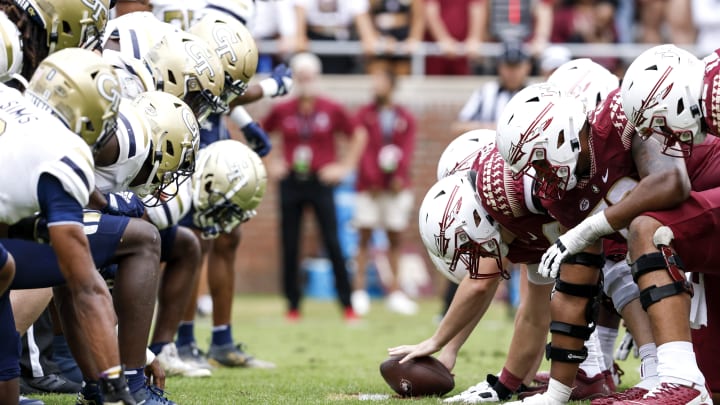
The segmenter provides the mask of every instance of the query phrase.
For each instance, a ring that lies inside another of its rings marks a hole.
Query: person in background
[[[466,75],[470,74],[469,60],[479,56],[480,45],[483,41],[487,23],[487,10],[484,0],[425,0],[425,14],[427,26],[426,40],[435,41],[442,52],[442,56],[430,56],[426,58],[426,75]]]
[[[346,41],[354,39],[354,29],[361,43],[363,53],[367,55],[375,54],[377,40],[369,14],[369,7],[368,0],[294,0],[297,23],[297,50],[302,51],[309,51],[309,41]],[[354,73],[356,64],[353,56],[340,55],[321,56],[324,74],[343,74]]]
[[[379,229],[385,230],[389,244],[387,253],[389,265],[394,277],[388,289],[386,304],[388,309],[394,312],[411,316],[417,312],[417,304],[408,298],[399,287],[399,266],[401,251],[402,235],[407,229],[413,209],[413,194],[410,188],[410,168],[415,141],[416,129],[415,119],[409,111],[392,101],[396,83],[396,76],[390,70],[374,72],[372,79],[374,100],[360,109],[357,114],[357,122],[364,127],[368,134],[368,142],[361,157],[356,186],[357,192],[354,226],[359,230],[359,244],[356,259],[357,266],[354,278],[354,290],[351,297],[354,311],[359,315],[365,315],[370,309],[369,295],[366,291],[366,268],[370,258],[370,244],[373,231]]]
[[[281,219],[280,224],[283,258],[283,290],[288,303],[287,320],[298,321],[300,317],[299,252],[300,228],[304,208],[309,205],[314,209],[326,250],[330,257],[335,278],[335,284],[346,321],[351,322],[356,321],[357,317],[351,305],[349,280],[339,242],[333,188],[356,168],[367,139],[366,131],[355,124],[353,119],[339,103],[319,94],[319,81],[323,65],[318,57],[309,53],[302,53],[292,57],[291,66],[295,80],[294,88],[295,98],[274,105],[263,122],[263,127],[271,134],[281,135],[273,142],[281,150],[270,164],[270,176],[279,181]],[[337,159],[336,137],[340,133],[348,138],[347,148],[342,160]]]
[[[378,41],[379,55],[368,60],[367,71],[371,73],[375,71],[391,69],[397,75],[406,75],[410,73],[410,55],[415,51],[422,40],[424,29],[424,8],[422,0],[370,0],[370,13]]]
[[[272,1],[259,1],[255,3],[255,13],[254,17],[248,24],[253,37],[257,40],[277,40],[278,46],[274,54],[261,54],[259,60],[257,71],[259,73],[267,73],[272,71],[273,67],[282,61],[286,60],[296,51],[296,41],[295,37],[297,30],[296,24],[297,20],[293,3],[289,0],[276,0]]]
[[[572,59],[572,55],[570,51],[567,47],[560,45],[550,45],[541,54],[539,66],[540,70],[540,74],[546,81],[556,69]]]
[[[503,44],[503,50],[498,61],[498,78],[494,81],[489,81],[473,93],[460,112],[458,117],[458,121],[453,124],[452,131],[455,136],[474,129],[495,129],[497,119],[512,96],[525,87],[531,70],[530,58],[522,43],[514,41],[508,41]]]

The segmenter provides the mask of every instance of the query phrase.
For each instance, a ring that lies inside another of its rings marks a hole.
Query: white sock
[[[704,387],[705,379],[702,373],[698,368],[694,351],[691,342],[679,341],[673,341],[661,345],[657,347],[657,356],[658,360],[657,367],[657,371],[660,382],[664,382],[688,385],[696,384]]]
[[[597,328],[585,343],[585,347],[587,347],[588,353],[587,357],[579,366],[585,373],[587,377],[592,377],[600,373],[606,369],[603,355],[600,349],[600,343]]]
[[[615,342],[616,342],[618,334],[618,329],[614,328],[610,328],[602,326],[597,326],[596,331],[597,329],[600,345],[602,351],[606,369],[611,370],[615,361],[613,359]]]
[[[658,362],[657,353],[657,346],[653,343],[649,343],[642,346],[640,346],[638,350],[641,360],[640,372],[641,380],[636,386],[650,390],[656,386],[659,383],[657,369]]]
[[[563,404],[568,402],[573,388],[563,384],[557,380],[550,378],[546,395],[553,400]]]

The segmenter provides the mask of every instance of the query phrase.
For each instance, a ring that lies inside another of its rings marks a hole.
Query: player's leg
[[[0,268],[0,294],[4,294],[8,289],[12,282],[15,276],[15,266],[13,258],[9,254],[7,250],[0,245],[0,263],[3,265]]]
[[[190,305],[193,294],[188,294],[188,290],[193,289],[197,283],[200,271],[201,253],[199,240],[190,229],[180,226],[176,226],[161,231],[161,260],[166,264],[162,277],[158,297],[158,305],[154,331],[149,348],[154,354],[168,375],[182,375],[188,377],[202,377],[212,375],[209,370],[183,361],[173,340],[174,335],[184,314],[184,309]]]
[[[124,230],[115,251],[118,267],[114,282],[113,298],[118,320],[118,336],[121,358],[125,365],[129,388],[133,394],[145,388],[144,370],[146,363],[146,348],[156,301],[159,281],[160,236],[156,227],[150,223],[141,219],[131,218]]]
[[[52,297],[52,288],[37,288],[39,289],[17,290],[10,291],[10,299],[12,303],[14,316],[15,320],[16,330],[22,334],[35,322],[50,302]]]
[[[713,401],[720,403],[720,369],[717,365],[717,359],[720,358],[720,345],[717,344],[717,337],[720,336],[720,295],[712,292],[720,291],[720,275],[716,274],[702,274],[703,279],[707,313],[707,325],[692,330],[692,339],[695,352],[696,352],[698,364],[706,378],[708,386],[713,397]],[[696,294],[701,294],[697,287],[696,284]],[[700,276],[695,273],[694,276]]]
[[[208,253],[208,284],[213,303],[213,322],[212,345],[220,345],[233,344],[231,329],[231,318],[235,281],[235,264],[236,252],[241,240],[241,227],[237,226],[230,234],[221,234],[214,241]]]
[[[706,394],[704,377],[698,367],[692,345],[689,323],[690,303],[690,291],[687,286],[679,257],[669,246],[672,242],[672,233],[657,232],[664,225],[658,220],[649,216],[640,216],[631,222],[628,240],[629,258],[632,262],[632,272],[640,290],[640,302],[647,313],[651,323],[652,335],[657,346],[659,387],[669,388],[660,396],[646,399],[644,403],[662,403],[672,397],[690,395],[699,398]]]
[[[19,364],[20,354],[20,337],[16,330],[9,295],[6,291],[4,294],[0,295],[0,343],[0,381],[0,403],[7,404],[17,404],[20,396],[19,385],[20,368]]]

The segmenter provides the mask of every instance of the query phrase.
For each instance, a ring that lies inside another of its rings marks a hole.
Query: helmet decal
[[[630,118],[632,124],[638,127],[645,123],[648,118],[643,116],[646,110],[656,107],[662,99],[666,98],[672,89],[674,83],[671,83],[661,90],[660,89],[663,84],[673,70],[672,66],[668,66],[646,97],[643,99],[639,108],[634,108]]]
[[[455,199],[459,189],[459,187],[454,185],[444,211],[443,216],[439,225],[440,230],[438,235],[435,235],[436,245],[441,255],[446,256],[450,240],[445,234],[447,230],[455,221],[462,205],[462,198]],[[445,193],[443,192],[437,196]]]
[[[532,122],[531,122],[526,130],[522,132],[521,136],[517,144],[511,143],[510,148],[509,163],[513,165],[520,161],[526,153],[522,149],[525,145],[527,143],[534,141],[549,127],[552,122],[553,118],[552,116],[544,121],[542,121],[555,104],[553,102],[549,102]]]

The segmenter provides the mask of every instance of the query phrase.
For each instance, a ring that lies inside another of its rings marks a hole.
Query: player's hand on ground
[[[165,372],[159,362],[156,357],[150,364],[145,367],[145,374],[147,378],[147,385],[154,385],[161,389],[165,389],[165,378],[166,380]]]
[[[400,364],[417,357],[428,356],[440,350],[442,348],[431,338],[415,345],[405,345],[389,348],[388,353],[391,357],[395,357],[404,356],[400,361]]]

